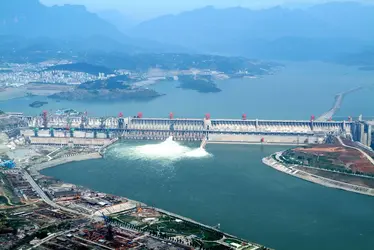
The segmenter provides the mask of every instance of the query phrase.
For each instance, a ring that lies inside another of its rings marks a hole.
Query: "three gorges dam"
[[[126,117],[121,113],[115,117],[91,117],[85,113],[77,115],[63,115],[49,114],[45,111],[39,116],[24,116],[20,114],[12,114],[19,116],[20,122],[16,129],[28,139],[29,143],[39,145],[106,146],[118,140],[165,140],[169,137],[179,141],[201,141],[202,146],[208,143],[263,144],[294,145],[300,145],[322,143],[331,135],[343,135],[357,141],[367,144],[371,141],[371,127],[364,122],[350,119],[338,121],[322,121],[311,116],[309,120],[270,120],[250,119],[244,114],[238,119],[212,119],[208,113],[202,118],[177,118],[171,113],[166,118],[148,118],[139,113],[135,116]]]

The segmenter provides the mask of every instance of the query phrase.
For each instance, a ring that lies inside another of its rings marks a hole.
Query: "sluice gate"
[[[49,116],[44,113],[42,115],[33,117],[26,117],[29,127],[26,131],[22,131],[25,135],[37,137],[64,137],[106,139],[120,138],[123,140],[164,140],[171,136],[174,140],[185,141],[200,141],[205,138],[208,142],[215,141],[260,142],[271,142],[276,143],[284,141],[288,143],[300,144],[317,143],[328,134],[351,134],[353,121],[327,121],[301,120],[247,120],[246,117],[242,119],[212,119],[208,115],[203,119],[194,119],[174,118],[174,115],[167,118],[124,117],[121,115],[118,117],[92,117],[84,116],[80,117],[60,116]]]

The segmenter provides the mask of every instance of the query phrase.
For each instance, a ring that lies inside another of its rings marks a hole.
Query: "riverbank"
[[[71,156],[60,158],[46,162],[34,165],[29,168],[28,169],[31,175],[38,175],[41,170],[45,169],[72,162],[89,160],[92,159],[98,159],[102,158],[102,155],[98,152],[93,152],[95,153],[83,154],[73,155]]]
[[[270,249],[258,244],[254,243],[224,232],[219,229],[219,228],[206,225],[192,219],[158,208],[148,206],[144,203],[123,197],[118,196],[118,198],[123,199],[125,202],[111,206],[107,206],[87,215],[90,218],[98,219],[103,214],[107,215],[113,227],[120,226],[128,227],[129,224],[118,224],[119,220],[116,218],[123,216],[132,216],[134,213],[133,221],[137,220],[137,214],[142,212],[149,213],[159,213],[163,216],[168,216],[179,223],[185,223],[191,228],[196,228],[205,232],[222,235],[219,239],[209,241],[203,240],[206,244],[210,246],[212,245],[223,246],[227,249],[233,249],[231,242],[237,242],[241,245],[249,249],[257,250],[264,249]],[[41,170],[74,161],[82,161],[92,159],[100,158],[103,156],[98,152],[93,153],[75,155],[61,158],[33,166],[29,169],[31,182],[36,183],[33,179],[35,178],[34,174],[39,175]],[[82,208],[81,204],[75,206],[76,199],[63,201],[50,200],[46,198],[49,201],[56,207],[76,214],[80,213],[83,214],[81,210],[77,211],[73,210],[77,207]],[[179,234],[185,234],[189,229],[182,228],[175,231],[173,227],[173,233],[180,237]],[[86,189],[82,186],[81,190],[92,193],[99,193],[97,191]],[[114,197],[109,194],[101,193],[101,195],[99,199],[108,196]],[[173,244],[174,242],[181,243],[170,238],[165,240],[167,241]],[[61,182],[60,185],[66,185],[67,182]],[[158,239],[164,240],[162,237],[154,236]],[[168,222],[162,222],[168,227]],[[181,244],[184,246],[190,244]],[[43,191],[39,192],[46,192],[44,188]],[[64,202],[64,206],[60,204]],[[198,239],[198,236],[193,236]],[[155,219],[153,216],[152,221]],[[142,230],[138,231],[147,232]]]
[[[372,196],[374,196],[374,189],[338,181],[330,179],[316,175],[294,168],[299,165],[293,165],[289,167],[274,159],[273,156],[280,156],[283,152],[279,152],[268,157],[263,158],[262,161],[264,164],[284,173],[297,177],[310,182],[322,185],[327,187],[339,189],[343,190],[357,193]]]

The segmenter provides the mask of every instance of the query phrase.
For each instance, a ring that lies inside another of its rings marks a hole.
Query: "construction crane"
[[[45,109],[43,112],[43,127],[46,128],[48,127],[48,113]]]
[[[143,211],[142,207],[140,203],[137,203],[136,206],[136,213],[141,213]]]
[[[82,129],[86,128],[84,127],[87,126],[88,122],[87,111],[86,112],[85,111],[81,117],[81,119],[80,128]]]
[[[119,117],[118,120],[118,127],[119,129],[123,129],[124,127],[124,121],[123,114],[121,111],[118,116]]]
[[[100,128],[103,129],[105,128],[105,120],[107,120],[103,117],[101,117],[100,120]]]
[[[107,233],[105,237],[107,239],[105,240],[112,241],[114,238],[114,236],[112,227],[110,223],[110,217],[105,215],[103,212],[101,212],[102,216],[101,216],[103,219],[107,229]]]

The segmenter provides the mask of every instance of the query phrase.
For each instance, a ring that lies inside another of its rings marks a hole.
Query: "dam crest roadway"
[[[104,146],[110,144],[119,139],[126,140],[164,140],[171,136],[174,140],[185,141],[203,141],[202,146],[208,143],[241,143],[276,144],[293,145],[322,143],[328,135],[333,134],[361,138],[361,135],[354,135],[361,132],[354,121],[328,121],[314,120],[313,116],[308,120],[271,120],[249,119],[243,114],[241,119],[212,119],[208,113],[203,119],[189,118],[175,118],[171,112],[168,118],[144,118],[142,113],[132,117],[124,117],[122,113],[115,117],[91,117],[86,114],[79,116],[50,115],[46,112],[39,116],[23,116],[24,124],[21,128],[21,133],[29,139],[31,144],[66,145],[95,146]]]

